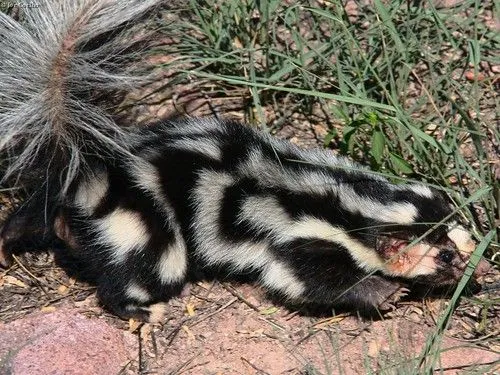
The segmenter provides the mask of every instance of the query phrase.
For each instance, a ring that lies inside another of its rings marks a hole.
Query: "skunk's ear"
[[[383,258],[388,260],[392,258],[397,257],[408,245],[410,243],[409,240],[400,237],[386,236],[378,236],[376,243],[376,250],[379,255]]]

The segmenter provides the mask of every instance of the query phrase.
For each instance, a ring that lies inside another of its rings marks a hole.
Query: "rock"
[[[125,337],[123,332],[97,319],[90,319],[71,309],[64,309],[50,313],[36,313],[19,320],[6,324],[0,325],[0,373],[7,373],[15,375],[38,374],[50,374],[79,375],[98,374],[103,375],[119,373],[127,364],[130,360]]]

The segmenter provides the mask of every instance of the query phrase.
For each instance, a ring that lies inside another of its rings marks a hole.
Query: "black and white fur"
[[[103,103],[108,95],[122,94],[148,80],[126,64],[148,50],[136,40],[149,37],[140,27],[161,1],[52,0],[27,12],[19,23],[1,13],[0,68],[0,149],[8,158],[4,183],[14,181],[34,193],[4,224],[0,239],[0,263],[9,264],[11,254],[22,247],[39,246],[58,237],[95,277],[101,302],[120,316],[159,321],[163,306],[161,302],[180,291],[193,269],[205,269],[232,274],[251,274],[269,291],[293,303],[343,305],[359,309],[385,309],[405,291],[405,284],[449,285],[461,278],[467,258],[458,251],[470,244],[470,236],[451,219],[452,209],[442,193],[419,184],[395,185],[349,161],[322,150],[306,151],[234,122],[211,119],[189,119],[164,122],[141,128],[126,128],[114,119]]]

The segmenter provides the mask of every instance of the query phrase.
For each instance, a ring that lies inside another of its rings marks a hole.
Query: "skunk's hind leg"
[[[161,299],[154,298],[154,291],[150,292],[145,288],[132,281],[128,281],[114,276],[110,278],[108,274],[103,274],[99,279],[97,289],[97,295],[99,300],[105,307],[118,316],[123,319],[133,319],[146,322],[154,323],[163,321],[167,310],[164,302],[169,296],[174,294],[173,290],[165,292]]]
[[[139,320],[152,322],[161,321],[166,306],[160,303],[180,293],[185,283],[187,268],[187,254],[183,239],[177,226],[160,213],[152,210],[146,214],[140,211],[119,206],[98,217],[87,217],[76,209],[67,208],[64,213],[56,219],[56,233],[73,249],[72,253],[82,262],[81,266],[97,287],[97,294],[101,303],[112,312],[124,319],[133,318]]]
[[[185,284],[185,277],[179,278],[165,283],[158,274],[158,265],[154,263],[141,262],[141,256],[130,258],[122,264],[105,264],[97,278],[97,296],[103,305],[114,313],[124,319],[134,319],[154,323],[162,320],[166,311],[166,305],[162,303],[180,294]]]

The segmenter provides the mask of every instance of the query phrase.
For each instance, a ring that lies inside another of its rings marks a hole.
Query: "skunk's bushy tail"
[[[113,120],[112,113],[113,101],[148,81],[151,77],[141,68],[145,65],[140,63],[150,51],[151,33],[147,30],[162,0],[46,0],[33,7],[23,8],[18,21],[0,12],[0,154],[4,175],[0,178],[2,182],[15,180],[22,185],[51,176],[57,176],[58,192],[64,195],[75,178],[83,171],[90,157],[118,157],[129,153],[130,136]]]

